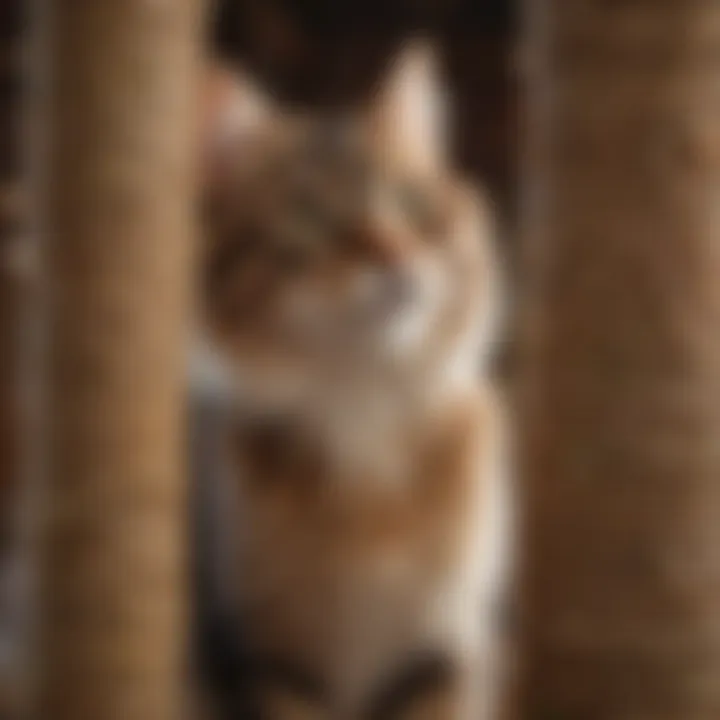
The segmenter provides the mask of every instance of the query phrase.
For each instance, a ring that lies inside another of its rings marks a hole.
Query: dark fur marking
[[[417,698],[430,695],[448,686],[452,681],[454,673],[453,665],[445,655],[432,653],[420,656],[414,659],[398,674],[382,687],[373,700],[366,715],[369,720],[395,720],[400,714],[404,708]]]

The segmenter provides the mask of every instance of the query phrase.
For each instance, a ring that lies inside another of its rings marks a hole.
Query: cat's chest
[[[398,659],[432,643],[434,609],[458,579],[461,550],[470,518],[477,505],[480,478],[470,470],[468,427],[446,427],[443,432],[417,436],[403,454],[411,463],[402,466],[402,481],[375,474],[359,463],[340,468],[310,446],[281,433],[245,438],[243,471],[239,479],[242,534],[238,543],[240,606],[259,643],[275,651],[287,652],[311,665],[331,668],[339,685],[367,685],[377,673],[390,672]]]
[[[337,578],[356,575],[359,587],[386,586],[396,575],[400,584],[407,585],[412,578],[404,576],[423,567],[429,573],[452,549],[457,521],[477,489],[477,479],[469,467],[471,450],[459,432],[393,433],[390,427],[383,438],[382,429],[359,428],[353,451],[338,443],[338,433],[334,435],[332,453],[308,439],[301,430],[272,425],[258,428],[240,438],[236,477],[246,552],[297,559],[297,565],[332,573]],[[336,429],[350,444],[346,429]]]
[[[295,595],[322,596],[322,605],[334,603],[347,615],[348,598],[358,599],[366,614],[374,614],[370,608],[407,604],[409,598],[421,596],[423,588],[434,583],[450,562],[458,541],[458,524],[470,492],[462,477],[443,476],[441,481],[427,476],[429,468],[413,468],[391,479],[366,474],[328,479],[320,466],[303,475],[300,461],[297,468],[263,478],[247,477],[242,484],[238,501],[241,507],[243,530],[238,542],[239,560],[246,568],[246,581],[254,577],[254,583],[279,596],[291,592]]]
[[[346,505],[305,512],[256,508],[255,522],[248,517],[249,524],[240,559],[241,615],[252,630],[252,642],[263,651],[293,660],[325,680],[333,695],[353,707],[390,677],[394,677],[415,654],[433,651],[442,646],[436,609],[457,578],[457,537],[450,520],[423,518],[421,509],[399,508],[396,499],[387,505],[376,498],[351,508]]]

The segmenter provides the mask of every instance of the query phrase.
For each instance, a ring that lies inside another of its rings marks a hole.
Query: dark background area
[[[423,33],[437,40],[443,51],[455,102],[456,155],[460,165],[487,183],[495,199],[509,212],[513,204],[516,98],[513,62],[516,18],[510,0],[227,0],[211,3],[211,31],[216,49],[223,57],[246,64],[283,100],[318,106],[359,102],[366,97],[393,50],[408,34]],[[0,5],[0,175],[4,187],[17,171],[19,162],[18,139],[22,49],[21,37],[26,3],[22,0],[4,0]]]
[[[221,3],[213,19],[218,46],[223,56],[246,62],[280,97],[290,101],[320,105],[356,103],[367,97],[389,56],[407,35],[421,33],[436,39],[443,52],[455,104],[457,161],[488,184],[496,199],[509,209],[513,201],[516,92],[513,62],[516,19],[509,0],[338,0],[246,0]]]

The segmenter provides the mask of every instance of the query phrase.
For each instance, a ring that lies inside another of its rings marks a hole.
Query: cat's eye
[[[310,253],[307,248],[300,244],[294,243],[284,243],[276,246],[274,253],[274,260],[277,267],[284,272],[290,274],[298,274],[308,267],[312,258]]]
[[[287,222],[300,232],[315,232],[324,230],[329,221],[327,210],[315,191],[307,182],[298,182],[298,186],[292,189],[290,195],[287,199],[289,212],[287,218]]]
[[[445,225],[445,216],[435,197],[430,189],[418,183],[410,182],[403,182],[396,187],[396,195],[397,201],[402,211],[416,228],[423,234],[429,237],[436,237],[442,235]]]
[[[274,231],[273,254],[275,265],[287,273],[296,273],[301,271],[315,259],[325,245],[323,239],[327,233],[319,224],[321,222],[319,218],[311,222],[309,217],[302,221],[297,217],[288,215],[281,221],[277,223]]]
[[[221,244],[210,253],[207,259],[206,276],[209,283],[213,284],[223,282],[225,278],[232,274],[236,267],[245,261],[250,253],[252,245],[250,235],[240,232],[237,236]]]

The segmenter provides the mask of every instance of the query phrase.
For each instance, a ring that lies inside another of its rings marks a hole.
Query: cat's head
[[[472,364],[474,348],[481,341],[493,272],[489,259],[487,218],[474,192],[454,174],[449,164],[445,116],[447,107],[430,47],[416,42],[401,52],[380,84],[370,106],[342,116],[303,115],[279,108],[241,74],[215,76],[209,101],[203,293],[204,326],[213,345],[249,378],[263,377],[271,383],[320,381],[330,369],[379,366],[434,372],[462,357]]]

